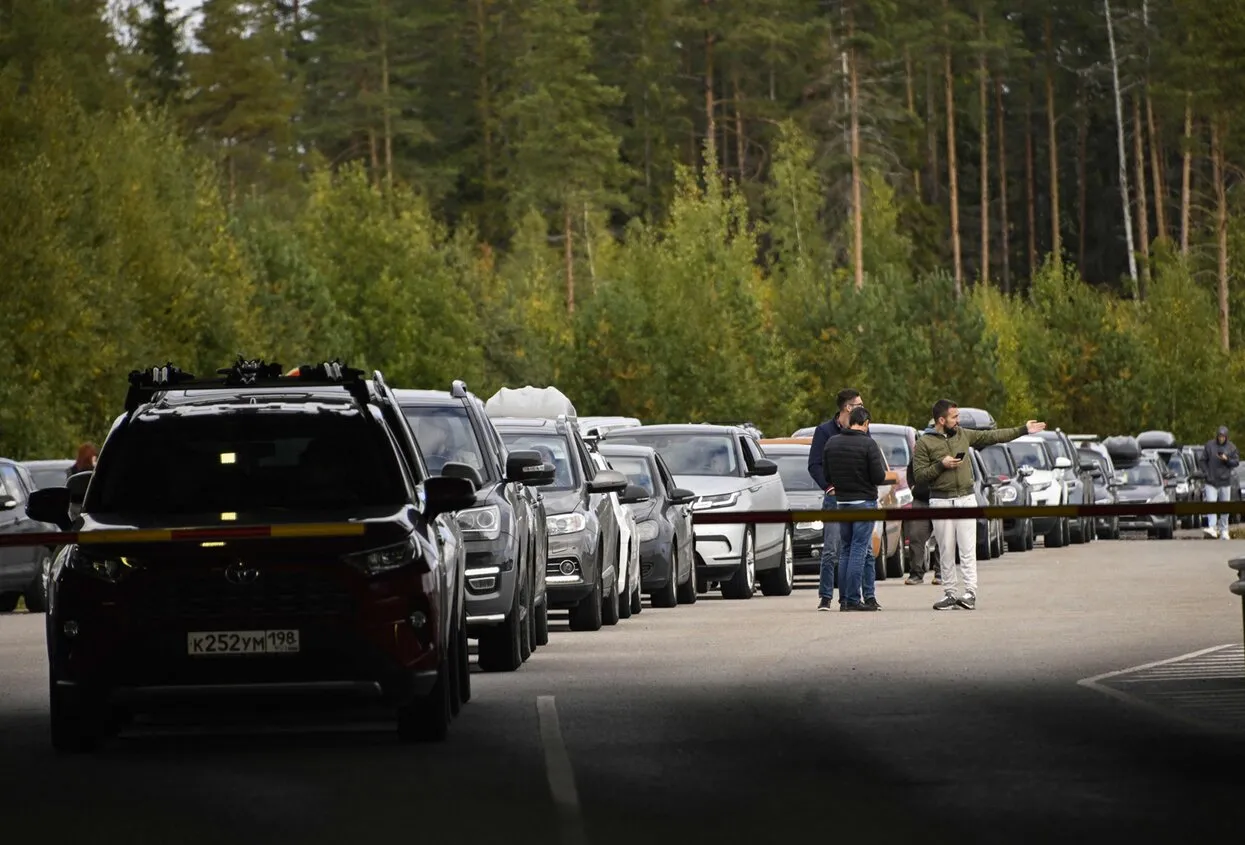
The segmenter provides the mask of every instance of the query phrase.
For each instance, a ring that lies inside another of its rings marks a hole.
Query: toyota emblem
[[[233,584],[240,585],[246,585],[254,583],[260,575],[260,571],[256,568],[251,567],[241,561],[237,561],[226,568],[224,572],[225,579]]]

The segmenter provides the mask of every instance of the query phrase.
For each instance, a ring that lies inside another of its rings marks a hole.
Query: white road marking
[[[1168,720],[1174,720],[1201,733],[1238,735],[1232,726],[1217,724],[1206,719],[1190,716],[1177,710],[1159,706],[1142,698],[1107,685],[1100,682],[1124,675],[1152,670],[1225,650],[1240,648],[1235,643],[1212,647],[1167,659],[1148,663],[1079,680],[1078,685],[1095,690],[1112,698]]]
[[[554,696],[537,696],[537,707],[540,731],[550,789],[561,820],[562,845],[586,845],[587,841],[582,819],[574,774],[561,733]]]

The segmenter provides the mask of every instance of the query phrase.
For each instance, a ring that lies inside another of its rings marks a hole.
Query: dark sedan
[[[679,604],[691,604],[697,600],[695,576],[694,539],[690,506],[696,497],[692,491],[678,487],[663,459],[650,447],[600,442],[599,451],[613,469],[624,474],[632,485],[642,488],[648,498],[628,505],[635,516],[640,549],[641,590],[650,595],[654,607],[673,607]]]

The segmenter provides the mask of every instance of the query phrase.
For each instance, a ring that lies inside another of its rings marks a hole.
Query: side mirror
[[[70,490],[66,487],[52,487],[37,490],[31,493],[26,509],[27,515],[33,520],[55,525],[63,531],[70,530],[72,523],[69,515],[70,503]]]
[[[1072,463],[1069,458],[1061,456],[1055,459],[1054,466],[1058,469],[1068,469],[1072,467]]]
[[[548,480],[541,482],[546,484],[552,482],[556,470],[552,464],[546,464],[540,452],[533,450],[517,450],[508,453],[505,467],[506,481],[532,485],[536,479],[540,479],[548,473]]]
[[[14,510],[18,505],[17,500],[12,498],[6,498],[0,501],[0,510]]]
[[[651,498],[647,490],[642,486],[635,484],[629,484],[620,496],[620,503],[625,504],[634,504],[647,501]]]
[[[588,485],[588,492],[595,494],[624,493],[630,482],[625,475],[615,470],[601,470]]]
[[[778,471],[778,465],[772,460],[762,458],[756,460],[754,466],[749,474],[755,476],[774,476]]]
[[[427,479],[424,484],[427,511],[432,517],[473,507],[476,503],[476,486],[470,479],[440,476]]]
[[[477,469],[465,463],[450,461],[443,466],[440,474],[444,477],[451,478],[465,479],[471,481],[477,489],[484,486],[483,478]]]
[[[668,491],[671,502],[675,504],[686,504],[695,500],[698,495],[689,489],[676,487]]]
[[[71,504],[80,506],[84,501],[88,486],[93,475],[93,471],[84,471],[69,477],[66,483],[66,487],[69,491],[70,501]]]

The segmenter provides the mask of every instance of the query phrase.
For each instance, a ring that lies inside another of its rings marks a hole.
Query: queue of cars
[[[749,423],[646,425],[630,417],[578,417],[574,405],[555,388],[502,389],[485,403],[458,380],[446,390],[393,389],[383,378],[333,362],[296,368],[240,359],[211,378],[197,378],[170,365],[131,373],[124,411],[114,422],[93,471],[69,474],[72,462],[0,462],[0,531],[75,531],[75,542],[60,547],[0,547],[0,610],[12,610],[21,596],[30,611],[46,611],[52,744],[60,751],[88,751],[139,713],[214,696],[263,700],[275,696],[339,697],[388,709],[405,741],[440,741],[472,694],[468,642],[475,639],[482,672],[514,671],[550,639],[549,612],[566,610],[572,631],[596,631],[642,611],[644,593],[656,608],[692,603],[711,589],[734,601],[791,594],[796,571],[819,567],[823,523],[694,524],[693,511],[819,510],[822,496],[807,471],[812,428],[770,440]],[[982,505],[1147,501],[1196,493],[1197,468],[1179,476],[1172,467],[1195,453],[1153,433],[1138,439],[1072,437],[1055,430],[970,452],[975,494]],[[1048,546],[1084,542],[1139,526],[1162,538],[1172,533],[1169,523],[1051,519],[979,520],[979,558],[1032,549],[1038,533]],[[880,508],[912,507],[909,469],[918,432],[912,426],[877,423],[870,431],[897,479],[878,488]],[[905,522],[890,519],[876,524],[872,548],[879,579],[903,577],[911,553]],[[993,427],[993,417],[979,409],[962,409],[964,425]]]

